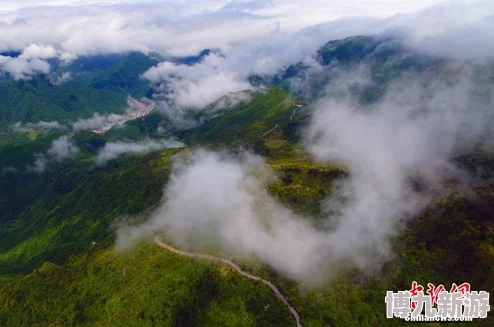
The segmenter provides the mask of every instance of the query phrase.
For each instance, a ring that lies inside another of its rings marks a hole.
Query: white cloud
[[[47,46],[43,45],[31,44],[23,50],[19,57],[20,58],[28,60],[33,59],[49,59],[53,58],[57,56],[57,51],[52,47],[54,46]]]
[[[121,228],[118,232],[118,245],[125,245],[129,239],[162,232],[181,248],[198,250],[202,245],[219,249],[225,255],[232,255],[240,259],[253,256],[291,278],[304,283],[316,283],[329,277],[343,265],[356,266],[366,273],[372,273],[392,256],[388,240],[404,227],[404,223],[415,216],[438,195],[443,193],[445,182],[453,179],[461,183],[469,179],[451,160],[457,153],[464,153],[494,136],[492,104],[493,100],[488,91],[482,93],[469,65],[455,67],[455,75],[441,74],[434,70],[416,75],[407,75],[391,84],[384,98],[371,106],[364,106],[351,96],[353,81],[366,79],[362,71],[348,71],[332,83],[341,87],[337,95],[330,93],[315,105],[314,112],[304,137],[304,144],[318,162],[337,162],[348,168],[349,176],[333,185],[335,196],[324,199],[322,216],[316,229],[309,218],[298,215],[272,197],[266,190],[266,184],[273,178],[273,174],[261,158],[246,154],[235,156],[222,153],[213,153],[201,150],[176,159],[161,203],[146,222],[138,226]],[[454,67],[441,67],[446,71],[452,71]],[[480,84],[488,90],[493,86]]]
[[[214,112],[214,111],[230,109],[241,103],[249,102],[252,98],[251,92],[237,92],[235,93],[229,93],[223,96],[213,103],[211,107],[207,110]]]
[[[28,123],[23,125],[20,121],[12,125],[11,126],[11,130],[15,132],[22,133],[26,133],[36,129],[47,130],[57,129],[58,130],[63,130],[67,128],[59,123],[60,122],[54,121],[50,121],[48,122],[44,121],[40,121],[36,123]]]
[[[85,119],[80,119],[72,124],[72,128],[74,131],[95,130],[100,129],[106,125],[116,122],[120,121],[125,117],[122,115],[114,114],[102,115],[95,113],[91,118]]]
[[[79,119],[72,124],[72,129],[75,131],[94,130],[98,130],[111,125],[120,124],[120,125],[129,120],[135,119],[135,117],[132,117],[132,113],[145,108],[147,106],[153,105],[154,108],[154,102],[146,98],[144,98],[138,101],[128,96],[127,103],[126,114],[122,115],[118,114],[111,114],[101,115],[95,112],[91,118],[83,119]]]
[[[470,151],[476,145],[492,138],[492,126],[494,115],[489,108],[493,99],[477,101],[471,92],[475,85],[469,67],[465,67],[452,79],[430,72],[420,77],[407,75],[392,85],[384,99],[372,107],[363,108],[355,102],[345,100],[323,99],[316,106],[306,138],[306,145],[318,161],[340,162],[350,170],[350,178],[338,186],[338,193],[343,195],[344,199],[328,199],[327,207],[339,212],[337,219],[339,232],[345,235],[347,241],[333,245],[364,264],[370,259],[364,255],[363,249],[371,247],[379,250],[371,259],[378,261],[387,260],[389,253],[387,239],[399,230],[403,222],[412,218],[422,210],[442,188],[446,180],[465,178],[465,173],[459,170],[451,160],[454,155]],[[420,183],[420,189],[415,187],[413,183]],[[343,80],[334,83],[345,85]]]
[[[56,75],[50,74],[49,79],[50,77],[50,82],[54,85],[59,85],[67,82],[71,80],[72,80],[72,74],[69,72],[63,72],[62,74],[58,75]]]
[[[228,93],[246,90],[252,88],[244,76],[240,77],[236,71],[221,70],[221,66],[225,61],[221,56],[213,54],[206,57],[202,63],[196,66],[178,65],[168,62],[161,63],[156,67],[151,68],[142,76],[154,82],[167,81],[163,86],[168,96],[173,99],[175,105],[182,107],[202,108]]]
[[[97,165],[104,165],[109,161],[114,159],[123,154],[129,154],[134,155],[147,153],[167,148],[179,148],[184,147],[183,143],[174,140],[156,141],[147,139],[136,143],[132,142],[110,142],[106,143],[104,147],[100,150],[97,156],[95,161]]]
[[[235,84],[242,83],[238,78],[244,76],[249,68],[252,72],[271,71],[286,64],[288,59],[295,59],[331,39],[358,34],[380,33],[386,31],[406,33],[411,43],[419,49],[437,53],[468,57],[491,54],[494,47],[488,38],[492,33],[493,1],[484,0],[464,2],[460,1],[377,1],[373,0],[344,2],[315,0],[310,2],[303,2],[299,0],[277,1],[238,1],[212,0],[200,1],[190,0],[185,2],[165,1],[107,1],[103,2],[83,1],[71,1],[3,2],[0,6],[0,51],[15,50],[23,52],[23,56],[33,60],[51,58],[55,55],[63,60],[74,60],[77,56],[130,51],[157,51],[165,55],[177,55],[194,54],[205,48],[218,48],[227,54],[229,64],[224,64],[219,69],[211,71],[214,76],[194,82],[189,86],[191,91],[204,93],[201,82],[222,85],[231,82]],[[25,78],[38,72],[45,73],[49,68],[46,62],[24,62],[13,61],[9,69],[16,78]]]
[[[34,163],[26,168],[26,171],[30,172],[34,172],[39,174],[43,173],[46,169],[50,162],[55,161],[60,162],[78,153],[80,149],[72,143],[68,136],[64,135],[57,139],[52,142],[50,148],[44,153],[35,153],[34,156],[35,160]]]
[[[136,50],[141,51],[153,50],[176,55],[196,53],[204,48],[219,48],[223,50],[260,37],[266,37],[278,29],[288,33],[293,33],[307,27],[349,17],[389,17],[398,13],[408,13],[425,8],[441,1],[354,1],[342,3],[338,1],[318,1],[304,2],[299,0],[260,2],[254,1],[221,1],[217,0],[197,1],[190,0],[183,2],[167,1],[151,2],[147,1],[129,2],[108,1],[105,5],[94,6],[91,1],[63,2],[38,2],[34,5],[51,5],[42,7],[31,7],[33,2],[22,2],[17,4],[18,11],[12,11],[12,3],[3,5],[4,14],[0,16],[0,43],[4,49],[14,49],[21,50],[33,44],[43,44],[53,47],[62,53],[69,53],[78,55]],[[456,14],[455,18],[462,19],[462,15]],[[408,16],[399,19],[406,21]],[[353,24],[349,22],[350,32]]]
[[[230,255],[245,256],[255,255],[268,265],[272,266],[294,278],[311,277],[315,278],[322,277],[327,270],[313,270],[316,265],[326,269],[324,247],[329,242],[327,233],[312,227],[308,220],[298,216],[279,203],[267,193],[264,187],[266,182],[274,179],[273,174],[260,158],[246,154],[238,158],[227,155],[202,151],[198,151],[175,161],[169,183],[166,187],[163,202],[147,223],[136,228],[123,228],[119,230],[117,242],[122,246],[131,238],[150,232],[164,231],[175,242],[183,248],[201,244],[218,245]]]
[[[14,58],[0,55],[0,72],[9,73],[15,80],[22,79],[30,79],[34,75],[38,73],[47,74],[50,70],[50,65],[45,61],[38,59],[29,60],[22,58],[18,57]]]
[[[35,159],[35,160],[32,166],[28,166],[26,169],[26,171],[30,172],[34,172],[38,174],[40,174],[44,172],[46,168],[47,164],[47,160],[48,161],[45,155],[38,153],[34,155]]]
[[[77,153],[79,150],[69,139],[67,136],[61,136],[61,137],[53,141],[50,148],[47,153],[50,157],[59,162],[64,160]]]
[[[317,69],[317,64],[314,60],[314,55],[318,48],[329,40],[341,38],[357,34],[377,34],[384,33],[396,36],[403,40],[404,44],[417,51],[430,54],[465,59],[494,56],[494,43],[488,39],[493,33],[494,4],[484,1],[476,1],[466,5],[460,2],[452,2],[436,6],[419,12],[395,15],[391,17],[377,19],[369,16],[358,18],[344,18],[301,29],[290,30],[279,24],[266,34],[253,38],[231,42],[226,46],[213,42],[222,50],[220,54],[213,52],[200,63],[193,66],[177,65],[167,62],[161,64],[149,70],[142,76],[155,83],[163,82],[157,89],[176,106],[203,108],[225,94],[249,88],[248,78],[253,74],[272,75],[294,63],[303,62]],[[241,7],[263,7],[262,11],[266,11],[265,4],[249,3],[235,3]]]

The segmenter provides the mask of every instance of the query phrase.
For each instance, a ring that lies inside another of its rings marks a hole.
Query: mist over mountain
[[[406,222],[418,214],[438,196],[448,190],[444,187],[449,180],[462,184],[469,183],[470,177],[452,161],[454,157],[488,145],[492,140],[493,119],[491,91],[494,83],[484,81],[478,83],[478,69],[492,69],[491,64],[466,62],[462,63],[412,54],[390,40],[380,40],[370,37],[357,37],[329,43],[317,51],[322,69],[313,73],[310,66],[304,72],[308,86],[314,85],[312,80],[325,81],[317,86],[317,101],[311,106],[312,116],[301,131],[304,136],[302,143],[318,162],[338,162],[349,169],[350,177],[334,185],[338,195],[325,198],[322,205],[330,211],[321,223],[328,231],[313,229],[310,220],[298,216],[263,192],[266,180],[251,181],[250,170],[265,171],[265,167],[233,158],[201,153],[188,164],[177,164],[171,184],[166,187],[162,205],[153,213],[150,221],[134,231],[124,228],[120,242],[136,233],[168,231],[169,237],[188,247],[204,238],[239,256],[254,254],[267,264],[301,281],[314,281],[330,276],[331,271],[342,264],[354,263],[364,271],[374,271],[392,255],[388,242],[390,237],[397,234]],[[231,179],[220,179],[231,169]],[[299,78],[288,77],[287,91],[291,89],[290,80]],[[200,194],[210,194],[203,200]],[[421,183],[418,190],[413,183]]]

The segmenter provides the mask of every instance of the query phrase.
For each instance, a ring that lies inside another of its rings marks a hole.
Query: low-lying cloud
[[[249,92],[235,92],[229,93],[224,95],[215,101],[212,106],[208,109],[213,112],[223,110],[227,110],[232,108],[242,103],[249,102],[252,98],[252,94]]]
[[[69,81],[72,80],[72,74],[69,72],[63,72],[63,73],[58,75],[54,74],[50,74],[49,77],[50,82],[54,85],[60,85]]]
[[[72,124],[72,129],[75,131],[96,130],[100,129],[106,125],[117,122],[121,121],[125,117],[123,115],[115,114],[101,115],[95,112],[91,118],[83,119],[79,119]]]
[[[117,142],[110,142],[106,143],[104,147],[100,150],[94,162],[98,165],[105,165],[109,161],[115,159],[123,154],[127,154],[134,155],[143,154],[167,148],[180,148],[185,146],[184,144],[178,141],[172,140],[158,141],[147,139],[139,142],[125,142],[121,141]]]
[[[73,144],[69,137],[64,135],[57,139],[52,142],[50,148],[44,153],[37,153],[34,155],[35,159],[33,165],[27,167],[27,171],[31,171],[39,174],[43,173],[46,169],[49,163],[54,161],[59,162],[71,157],[79,152],[79,148]]]
[[[333,185],[336,196],[323,200],[324,221],[315,228],[309,218],[296,214],[266,191],[266,185],[275,176],[261,158],[248,154],[237,156],[200,150],[176,160],[160,206],[151,215],[148,221],[137,227],[122,227],[118,232],[118,243],[123,246],[131,238],[162,232],[179,247],[197,249],[203,245],[216,246],[227,254],[240,258],[254,256],[289,277],[304,283],[316,283],[324,280],[344,265],[355,266],[368,273],[375,271],[392,256],[388,240],[401,230],[406,222],[422,211],[438,195],[443,193],[445,182],[450,180],[467,181],[467,175],[453,163],[452,157],[460,153],[467,153],[493,136],[492,97],[488,91],[494,85],[475,82],[470,65],[456,67],[457,72],[452,75],[443,67],[418,75],[410,74],[390,85],[384,97],[376,103],[366,106],[352,96],[353,72],[340,76],[336,84],[349,86],[336,95],[332,92],[315,104],[311,122],[305,131],[304,144],[316,161],[339,163],[349,168],[349,176]]]
[[[281,72],[292,64],[301,63],[313,70],[321,69],[315,58],[316,50],[328,41],[356,35],[379,35],[396,38],[410,51],[417,53],[463,60],[484,58],[494,55],[494,43],[484,38],[494,33],[492,21],[494,14],[494,5],[485,1],[478,1],[467,4],[453,1],[425,9],[421,11],[377,19],[372,17],[350,18],[346,17],[297,30],[288,31],[280,27],[274,29],[269,34],[239,42],[227,47],[214,44],[220,51],[214,51],[201,62],[192,66],[167,62],[161,63],[147,71],[143,77],[152,82],[158,92],[173,107],[204,108],[224,94],[254,88],[250,83],[250,78],[255,75],[268,77]]]
[[[50,157],[59,162],[64,160],[69,157],[77,153],[80,150],[69,140],[68,136],[65,135],[53,141],[50,148],[47,153]]]
[[[40,130],[44,131],[55,130],[63,130],[67,128],[59,123],[60,122],[54,121],[47,122],[45,121],[40,121],[36,123],[31,123],[23,124],[20,122],[14,124],[10,126],[10,129],[15,132],[20,133],[27,133],[34,130]]]
[[[18,57],[14,58],[0,55],[0,72],[10,74],[15,80],[22,79],[30,79],[34,75],[39,73],[46,74],[50,71],[50,66],[47,62],[40,59],[31,59],[31,60]]]
[[[146,98],[143,98],[139,101],[136,100],[128,96],[127,103],[126,114],[108,114],[104,115],[96,113],[90,118],[85,119],[81,118],[71,124],[73,131],[97,130],[101,129],[106,126],[110,125],[119,124],[119,125],[131,119],[130,114],[134,112],[142,109],[147,106],[154,105],[154,102]]]
[[[189,248],[199,244],[214,244],[219,246],[230,254],[241,256],[255,255],[265,263],[285,272],[295,278],[305,277],[315,266],[324,265],[325,253],[321,252],[325,246],[327,234],[312,227],[308,220],[296,215],[268,194],[265,188],[266,181],[273,180],[274,175],[260,157],[245,154],[240,157],[203,151],[198,151],[187,157],[176,161],[172,171],[169,184],[165,187],[164,202],[152,215],[148,222],[136,228],[122,228],[119,233],[118,243],[122,245],[132,238],[144,233],[164,231],[179,246]]]
[[[143,77],[155,83],[165,81],[161,86],[166,94],[167,98],[172,99],[173,105],[181,107],[192,108],[202,108],[218,99],[226,93],[242,91],[252,88],[248,81],[233,71],[222,70],[221,66],[224,59],[221,55],[213,54],[206,57],[201,64],[193,66],[183,65],[179,65],[169,62],[162,63],[146,72]]]
[[[143,1],[130,2],[126,1],[111,1],[102,6],[86,5],[95,1],[85,0],[75,4],[68,1],[62,1],[46,6],[47,2],[27,2],[9,6],[3,2],[0,6],[0,19],[3,23],[0,27],[0,50],[9,49],[21,50],[34,43],[40,46],[52,46],[61,53],[69,53],[85,55],[131,51],[145,51],[153,50],[174,55],[181,55],[195,53],[205,48],[219,48],[224,49],[244,41],[267,36],[280,26],[288,31],[297,31],[303,28],[339,18],[358,16],[387,17],[400,12],[409,12],[431,6],[431,1],[416,1],[412,4],[407,1],[397,1],[383,5],[378,2],[358,2],[341,4],[337,1],[313,1],[309,3],[298,0],[291,0],[283,5],[275,1],[270,2],[215,0],[174,2],[176,1],[159,1],[155,2]]]

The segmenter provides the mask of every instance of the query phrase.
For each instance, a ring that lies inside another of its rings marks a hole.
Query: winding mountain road
[[[298,327],[302,327],[302,325],[299,314],[297,312],[294,307],[290,304],[286,298],[276,286],[268,280],[266,280],[258,276],[253,275],[243,270],[237,265],[231,261],[227,259],[222,258],[207,254],[188,252],[183,251],[163,242],[159,238],[157,234],[155,237],[155,242],[160,246],[174,253],[188,257],[195,258],[204,259],[214,261],[231,267],[237,272],[242,275],[252,280],[259,281],[265,284],[270,288],[277,298],[281,300],[289,310],[293,316],[295,320]]]
[[[273,131],[279,127],[279,124],[276,124],[273,128],[262,134],[260,137],[256,138],[256,140],[259,139],[261,139],[266,136],[273,132]],[[254,140],[249,140],[249,141],[239,146],[239,149],[241,149],[246,145],[252,142]]]
[[[302,105],[294,103],[293,105],[297,108],[294,108],[292,112],[292,113],[289,118],[290,121],[293,121],[293,117],[294,117],[298,110],[298,109],[302,107]],[[279,126],[278,122],[274,127],[264,133],[259,137],[256,139],[261,139],[266,136],[273,132],[273,131],[279,127]],[[246,145],[252,142],[254,140],[251,140],[239,146],[239,149],[241,149]]]
[[[273,128],[261,135],[259,138],[262,138],[268,135],[274,131],[275,129],[279,127],[279,124],[276,124]]]
[[[293,121],[293,118],[297,111],[297,108],[295,108],[292,113],[290,117],[289,116],[290,121]]]

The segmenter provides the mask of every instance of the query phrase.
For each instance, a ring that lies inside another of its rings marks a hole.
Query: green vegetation
[[[102,89],[109,90],[138,98],[144,96],[149,89],[148,81],[141,79],[140,75],[147,71],[151,67],[157,64],[158,60],[145,55],[141,53],[130,53],[125,55],[115,64],[111,68],[107,69],[95,77],[91,83],[91,86],[97,89]]]
[[[101,249],[99,244],[91,246],[87,244],[87,254],[75,256],[67,263],[61,266],[47,263],[15,284],[11,284],[3,288],[0,297],[0,326],[41,325],[65,326],[70,325],[141,326],[195,326],[199,325],[222,326],[288,326],[292,323],[290,314],[280,302],[273,303],[273,296],[265,285],[248,280],[231,271],[220,267],[198,262],[172,254],[153,244],[140,244],[132,253],[119,254],[109,249]],[[268,310],[263,309],[266,305],[271,305]]]
[[[242,277],[229,269],[182,257],[151,244],[142,243],[130,253],[118,253],[102,244],[88,245],[84,254],[73,256],[70,261],[60,266],[46,263],[26,277],[5,284],[0,295],[0,325],[5,326],[32,325],[67,325],[72,324],[95,325],[159,325],[167,326],[292,326],[293,319],[280,301],[275,301],[273,296],[265,286]],[[348,270],[323,288],[300,290],[296,284],[268,271],[260,273],[276,282],[300,313],[305,326],[379,326],[414,325],[401,320],[385,318],[384,296],[386,291],[409,289],[413,279],[424,285],[428,282],[443,283],[447,288],[454,282],[469,281],[474,289],[494,291],[493,256],[492,245],[494,222],[492,218],[494,194],[477,189],[478,201],[472,202],[462,195],[452,193],[439,202],[441,210],[431,209],[409,224],[408,229],[393,240],[396,257],[384,267],[381,276],[372,278],[359,272]],[[474,326],[492,326],[493,320],[491,315],[487,320],[476,320]],[[448,237],[437,238],[438,233],[447,233]]]
[[[158,56],[148,56],[141,53],[129,53],[122,55],[95,57],[82,57],[76,60],[69,66],[59,66],[57,74],[67,72],[71,73],[71,80],[57,85],[52,84],[48,77],[39,76],[27,81],[19,81],[7,80],[0,83],[0,128],[4,131],[8,131],[8,126],[18,122],[27,123],[36,123],[40,121],[57,121],[61,123],[67,123],[82,118],[89,118],[95,113],[105,114],[112,113],[122,113],[126,106],[126,100],[128,96],[139,98],[150,94],[150,88],[147,80],[140,78],[141,74],[158,63]],[[14,136],[0,131],[0,146],[13,140]],[[34,138],[32,132],[28,137]]]
[[[276,300],[265,285],[243,278],[231,270],[202,261],[196,261],[173,254],[153,244],[141,243],[131,252],[118,253],[113,248],[111,222],[122,214],[137,215],[158,202],[161,196],[161,187],[166,182],[171,156],[181,150],[166,150],[144,156],[119,159],[102,168],[90,170],[83,154],[78,163],[57,166],[51,177],[33,177],[29,185],[38,186],[31,199],[22,195],[21,214],[2,222],[2,253],[0,257],[3,285],[0,294],[0,324],[7,326],[30,325],[131,325],[200,326],[293,326],[293,319],[281,302]],[[411,325],[398,319],[385,319],[384,292],[409,289],[412,281],[442,283],[447,287],[452,283],[471,282],[473,289],[494,291],[493,269],[494,191],[485,187],[476,190],[476,199],[454,191],[408,224],[407,229],[393,239],[395,258],[387,264],[379,274],[367,274],[349,269],[321,288],[301,290],[295,283],[262,266],[245,268],[273,281],[280,287],[300,313],[305,326],[384,326]],[[268,163],[279,176],[279,180],[268,185],[269,192],[300,213],[317,217],[321,198],[331,192],[332,181],[346,177],[346,171],[338,166],[313,163],[293,141],[298,134],[292,130],[298,123],[287,119],[272,133],[254,142],[253,151],[265,151]],[[78,144],[86,144],[85,153],[89,153],[104,137],[83,133],[75,137]],[[468,166],[482,165],[485,171],[492,170],[492,159],[468,157],[460,159]],[[473,325],[490,326],[493,320],[477,320]],[[246,126],[258,126],[247,119]],[[20,275],[36,269],[24,278]],[[216,140],[226,135],[219,133]]]
[[[120,113],[126,107],[126,95],[107,90],[99,90],[74,81],[71,81],[57,86],[53,85],[44,77],[37,77],[29,81],[9,81],[0,85],[0,96],[3,100],[0,104],[0,125],[4,128],[11,124],[18,122],[37,122],[41,120],[65,122],[72,121],[82,117],[88,118],[95,113]]]
[[[123,126],[118,126],[118,128],[113,128],[104,134],[104,139],[112,142],[125,139],[127,140],[138,141],[144,138],[159,138],[171,136],[173,131],[167,118],[160,113],[153,110],[151,113],[144,117],[134,120],[126,122]],[[161,127],[163,131],[161,134],[157,127]]]
[[[359,61],[365,59],[370,54],[376,50],[377,46],[381,44],[382,40],[379,40],[371,36],[354,36],[339,40],[329,41],[326,45],[320,48],[317,53],[319,61],[324,65],[328,65],[335,61],[346,63],[353,61]]]
[[[284,122],[288,122],[293,109],[293,98],[279,89],[271,89],[265,93],[254,93],[253,98],[250,102],[239,105],[205,122],[197,128],[184,133],[183,137],[186,143],[192,145],[227,145],[232,147],[242,145],[246,143],[257,139],[277,124]]]
[[[102,168],[91,167],[92,155],[109,139],[117,139],[126,135],[116,131],[102,137],[88,132],[78,134],[73,138],[83,152],[72,161],[55,165],[44,175],[1,173],[2,185],[8,185],[10,192],[3,192],[1,206],[5,209],[0,226],[0,274],[3,285],[0,294],[0,324],[7,326],[30,325],[128,325],[203,326],[293,326],[293,319],[281,302],[276,300],[265,286],[244,278],[227,268],[178,256],[152,244],[141,243],[130,253],[118,253],[113,248],[112,222],[122,215],[138,216],[159,202],[168,175],[171,156],[181,150],[166,150],[142,156],[117,159]],[[403,321],[385,318],[384,292],[409,289],[411,282],[443,284],[448,287],[453,283],[470,282],[475,290],[493,291],[494,190],[487,187],[477,189],[474,201],[471,196],[455,192],[453,187],[451,193],[410,223],[404,231],[393,239],[395,256],[378,275],[347,269],[322,288],[302,290],[293,282],[262,266],[245,268],[273,281],[280,287],[300,313],[305,326],[386,326],[408,324]],[[268,185],[269,192],[299,213],[313,217],[317,225],[321,199],[330,193],[333,181],[346,177],[346,171],[339,166],[313,163],[296,143],[302,114],[291,120],[293,100],[280,90],[273,90],[267,93],[255,95],[253,102],[238,107],[213,118],[202,127],[185,133],[185,139],[192,144],[207,142],[211,145],[222,146],[249,142],[246,146],[266,157],[268,163],[280,178]],[[27,149],[18,153],[17,160],[28,159],[33,151],[48,147],[52,139],[59,136],[55,133],[22,143]],[[153,116],[130,123],[124,130],[136,127],[136,139],[154,130],[161,118]],[[492,170],[492,160],[485,157],[458,158],[467,167],[483,167],[484,174]],[[7,157],[15,156],[15,147],[3,147]],[[493,320],[478,320],[474,325],[491,325]],[[279,124],[278,128],[261,138],[274,124]]]
[[[397,318],[391,319],[385,318],[384,298],[387,290],[410,290],[412,281],[416,281],[427,289],[427,283],[443,284],[448,291],[452,283],[470,282],[473,290],[494,291],[494,254],[493,250],[494,232],[494,193],[486,194],[484,189],[475,191],[476,198],[472,200],[471,195],[452,193],[444,197],[419,217],[409,223],[401,234],[393,239],[394,259],[386,264],[379,274],[365,275],[365,272],[348,271],[329,284],[326,291],[313,290],[304,295],[298,294],[291,300],[300,310],[306,325],[319,326],[323,325],[336,326],[380,326],[413,325]],[[477,320],[470,324],[476,326],[493,326],[494,317],[490,314],[486,320]],[[463,325],[463,323],[444,323],[439,326]]]
[[[2,181],[6,183],[2,190],[5,200],[0,203],[6,210],[0,222],[0,273],[26,272],[48,260],[60,264],[70,255],[86,249],[92,241],[108,240],[111,235],[110,225],[118,217],[124,215],[134,215],[157,203],[161,196],[162,186],[167,179],[171,156],[180,150],[167,150],[158,153],[113,161],[103,168],[94,168],[83,160],[80,164],[68,162],[53,166],[51,173],[39,176],[31,174],[2,173]],[[27,190],[24,185],[30,185]]]
[[[34,140],[30,140],[27,134],[12,133],[5,144],[0,146],[0,167],[15,166],[19,168],[31,164],[34,159],[33,154],[45,152],[49,148],[52,141],[63,134],[59,132],[54,132],[47,135],[41,135]]]
[[[118,252],[114,247],[114,223],[122,216],[140,220],[159,203],[173,156],[183,150],[171,149],[138,156],[123,156],[102,167],[93,167],[94,154],[109,141],[167,136],[175,132],[167,119],[156,113],[128,123],[121,129],[113,129],[102,136],[86,131],[71,137],[81,150],[77,156],[60,163],[53,162],[44,174],[25,173],[25,167],[33,162],[35,153],[43,153],[62,132],[0,135],[0,167],[16,167],[18,172],[0,170],[0,326],[65,326],[69,325],[128,326],[292,326],[295,322],[286,307],[272,295],[265,285],[246,279],[228,268],[179,256],[144,240],[128,252]],[[261,264],[244,268],[273,281],[286,295],[301,315],[304,326],[381,326],[414,325],[397,319],[386,319],[384,298],[387,290],[408,290],[412,282],[442,284],[470,282],[473,289],[494,292],[494,184],[485,183],[467,192],[451,182],[449,194],[443,196],[420,215],[403,226],[402,232],[390,239],[395,255],[380,271],[364,272],[347,268],[322,287],[305,289]],[[252,100],[228,110],[194,117],[205,121],[199,127],[181,132],[179,137],[191,147],[203,146],[236,149],[241,146],[263,156],[279,178],[266,187],[277,199],[318,224],[321,213],[321,200],[331,194],[335,182],[347,177],[348,171],[338,165],[313,163],[298,143],[300,126],[305,122],[307,108],[294,107],[294,97],[275,87],[264,93],[252,93]],[[96,112],[118,112],[125,103],[125,94],[141,95],[148,91],[142,81],[132,82],[152,61],[134,53],[93,62],[81,58],[73,81],[55,87],[42,77],[23,82],[6,82],[0,86],[0,94],[6,99],[0,106],[0,126],[20,121],[56,120],[66,121],[89,116]],[[360,37],[341,43],[330,43],[318,53],[323,63],[334,59],[348,63],[357,62],[374,51],[372,38]],[[460,164],[478,175],[484,182],[493,175],[494,159],[486,155],[469,155],[457,159]],[[390,64],[387,59],[396,50],[388,50],[373,59],[384,64],[372,73],[379,86],[394,78],[408,63]],[[373,102],[384,89],[371,85],[356,89],[363,102]],[[494,326],[494,315],[476,322],[471,325]],[[296,76],[298,67],[286,74],[286,78]],[[156,131],[157,126],[163,127],[163,135]],[[364,57],[353,52],[365,52]],[[293,118],[295,108],[300,112]]]
[[[290,205],[296,211],[316,217],[320,214],[320,203],[322,199],[330,195],[332,182],[336,179],[343,178],[347,173],[341,168],[337,166],[323,165],[310,162],[283,160],[272,163],[271,166],[275,171],[279,173],[279,181],[268,186],[268,190],[286,204]]]
[[[375,36],[354,36],[343,39],[330,41],[317,50],[316,59],[325,68],[315,72],[310,70],[310,66],[302,62],[293,64],[274,76],[256,75],[250,77],[250,82],[255,86],[276,87],[288,92],[293,92],[297,97],[308,100],[313,100],[324,94],[331,83],[342,83],[338,79],[344,74],[351,72],[364,76],[368,73],[370,78],[366,81],[357,79],[349,87],[349,91],[364,104],[374,103],[384,95],[390,82],[406,73],[412,73],[429,71],[439,69],[445,61],[441,59],[417,53],[406,47],[400,42],[391,38],[386,38]],[[303,85],[300,80],[304,81]]]

